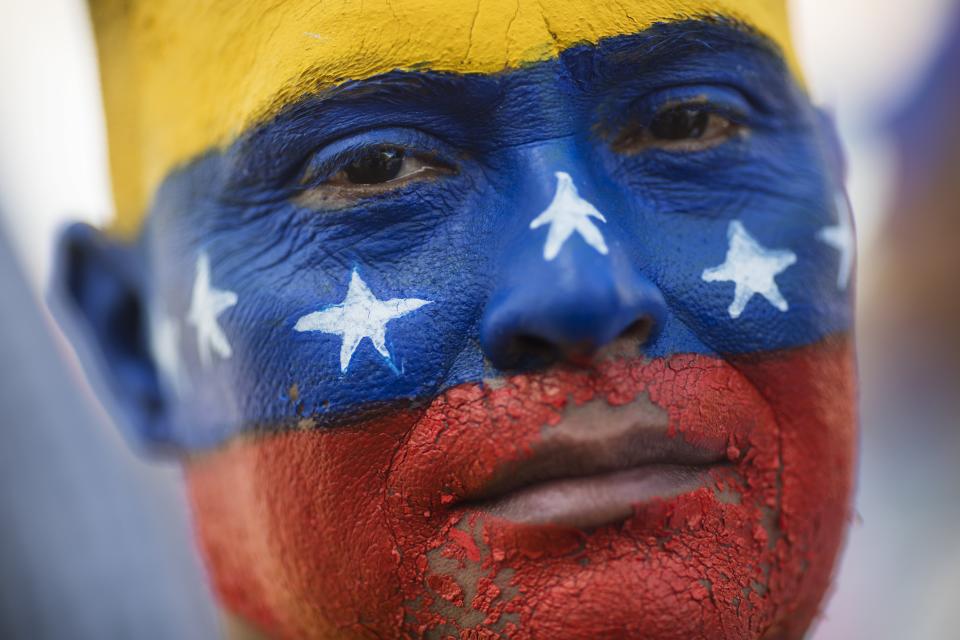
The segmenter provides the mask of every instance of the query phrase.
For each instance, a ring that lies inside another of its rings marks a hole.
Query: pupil
[[[402,149],[396,148],[379,148],[350,163],[345,170],[348,179],[354,184],[375,184],[387,182],[395,178],[399,173],[402,165],[404,154]]]
[[[696,139],[701,138],[706,130],[710,116],[709,112],[701,109],[685,107],[676,107],[656,115],[651,123],[650,130],[656,138],[668,140]]]

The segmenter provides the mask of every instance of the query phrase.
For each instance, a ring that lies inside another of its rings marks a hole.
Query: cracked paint
[[[205,514],[198,531],[218,592],[231,609],[277,638],[349,638],[402,637],[519,638],[799,638],[817,612],[849,512],[853,445],[852,358],[849,339],[838,338],[771,356],[741,357],[731,363],[702,356],[676,356],[666,360],[614,358],[591,370],[566,369],[507,378],[496,388],[467,384],[447,392],[422,411],[406,411],[333,431],[300,431],[239,439],[222,450],[196,457],[187,468],[193,505]],[[630,403],[645,394],[667,413],[674,434],[688,441],[721,437],[729,444],[731,465],[713,470],[714,485],[673,498],[636,505],[633,518],[589,531],[553,526],[518,525],[476,510],[462,498],[493,475],[505,459],[523,459],[565,413],[601,399],[615,407]]]

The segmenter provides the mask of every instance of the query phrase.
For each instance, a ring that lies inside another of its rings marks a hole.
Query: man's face
[[[191,450],[186,469],[201,544],[223,604],[256,626],[283,637],[446,637],[586,638],[799,637],[818,609],[847,518],[854,433],[849,296],[849,219],[820,121],[773,46],[733,21],[666,22],[496,73],[399,70],[305,94],[221,149],[211,150],[170,173],[157,192],[142,238],[153,354],[163,379],[162,438]]]

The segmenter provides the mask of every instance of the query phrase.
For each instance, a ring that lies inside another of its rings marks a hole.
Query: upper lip
[[[670,431],[666,413],[643,396],[638,400],[626,405],[615,407],[602,400],[597,399],[569,410],[557,425],[543,427],[543,438],[531,447],[530,456],[502,462],[488,480],[461,497],[461,502],[481,503],[494,500],[526,487],[558,479],[594,476],[649,465],[670,465],[702,467],[726,461],[726,442],[701,436],[696,442],[687,441],[677,430]]]

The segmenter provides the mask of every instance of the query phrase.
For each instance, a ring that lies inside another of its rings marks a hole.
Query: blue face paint
[[[817,235],[837,223],[838,176],[828,175],[816,115],[778,56],[755,36],[723,23],[692,22],[658,26],[640,34],[569,50],[554,60],[493,76],[398,72],[341,87],[293,106],[222,152],[211,152],[171,175],[159,190],[142,241],[152,271],[151,316],[179,336],[164,348],[171,413],[153,438],[188,447],[211,446],[245,429],[340,425],[402,403],[428,401],[446,388],[544,364],[558,355],[588,353],[645,323],[651,332],[641,350],[650,358],[682,353],[718,355],[778,350],[808,344],[851,326],[849,292],[837,285],[838,251]],[[341,191],[326,199],[306,196],[370,149],[390,147],[443,168],[435,174],[362,199]],[[644,132],[667,106],[693,104],[735,126],[737,131],[713,147],[693,151],[624,144],[631,128]],[[200,255],[209,256],[209,289],[221,305],[193,313]],[[540,225],[533,224],[558,198],[569,205]],[[550,234],[563,240],[548,258]],[[732,314],[734,298],[745,296],[740,313]],[[205,316],[200,326],[177,320]],[[356,342],[345,360],[344,340]]]

